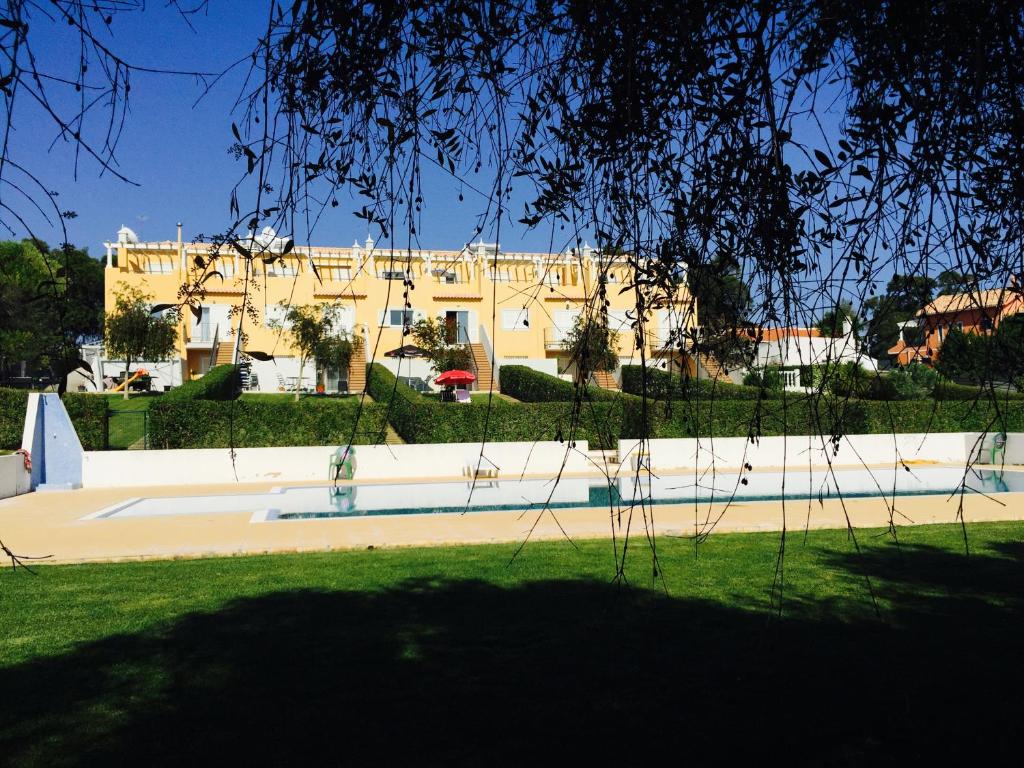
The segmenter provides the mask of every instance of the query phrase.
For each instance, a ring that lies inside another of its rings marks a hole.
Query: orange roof
[[[821,331],[816,328],[794,327],[766,327],[759,330],[761,340],[766,342],[775,341],[790,337],[807,338],[818,338],[822,337]],[[757,335],[758,331],[753,331],[752,335]]]
[[[1010,302],[1016,295],[1011,289],[992,289],[964,293],[940,295],[915,314],[919,316],[954,313],[976,309],[1000,307]]]

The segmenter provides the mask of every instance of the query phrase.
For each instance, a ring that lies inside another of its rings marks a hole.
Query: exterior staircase
[[[470,343],[470,347],[474,363],[475,373],[477,377],[476,386],[479,391],[487,391],[491,389],[492,385],[492,368],[488,357],[481,343]]]
[[[723,379],[728,380],[728,374],[718,361],[712,356],[704,354],[699,356],[699,365],[706,372],[709,379],[714,380]]]
[[[231,339],[225,339],[218,345],[214,365],[219,366],[233,363],[233,359],[234,345]]]
[[[366,384],[366,371],[367,367],[364,347],[360,346],[358,349],[354,350],[349,363],[348,384],[348,391],[352,394],[358,394],[364,391]]]
[[[609,371],[603,370],[593,371],[592,378],[593,381],[598,387],[612,390],[618,390],[619,387],[613,375]]]

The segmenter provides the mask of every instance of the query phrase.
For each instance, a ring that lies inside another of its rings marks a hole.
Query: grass
[[[106,399],[108,409],[111,413],[108,424],[108,449],[118,449],[141,448],[145,432],[145,418],[140,411],[148,411],[149,407],[160,397],[161,393],[149,392],[132,393],[126,401],[121,393],[112,393],[103,395]]]
[[[486,404],[489,396],[489,392],[471,392],[470,396],[472,402],[477,403]],[[500,401],[515,403],[519,402],[518,400],[495,390],[493,393],[494,402],[502,402]],[[423,397],[430,399],[439,400],[439,393],[423,393]]]
[[[231,762],[386,764],[408,753],[419,763],[520,763],[528,756],[635,764],[667,751],[699,764],[737,759],[808,764],[945,763],[1017,747],[1024,629],[1024,523],[971,525],[969,558],[956,525],[904,528],[899,549],[877,532],[859,532],[860,556],[844,531],[789,535],[781,616],[769,607],[780,537],[774,533],[712,536],[695,557],[692,541],[664,538],[658,541],[659,573],[654,578],[649,548],[634,537],[625,584],[614,584],[610,542],[532,543],[514,560],[512,545],[458,547],[39,568],[38,577],[1,573],[5,630],[0,635],[0,688],[5,694],[0,750],[7,764],[183,764],[229,758]]]
[[[241,400],[272,402],[279,402],[284,399],[295,401],[295,392],[277,393],[251,392],[245,392],[240,395]],[[311,393],[300,393],[300,400],[313,399],[319,400],[324,399],[346,401],[358,399],[359,395],[318,395]]]

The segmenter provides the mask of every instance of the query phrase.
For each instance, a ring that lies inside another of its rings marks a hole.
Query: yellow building
[[[380,362],[415,385],[428,385],[433,376],[426,360],[385,355],[414,341],[403,333],[403,324],[437,316],[449,327],[453,342],[471,345],[480,389],[490,388],[491,364],[523,364],[554,375],[572,376],[571,362],[562,345],[563,337],[596,293],[601,274],[606,276],[609,322],[618,333],[621,363],[640,363],[641,355],[635,344],[633,291],[619,292],[631,280],[624,256],[605,258],[590,247],[561,254],[505,252],[483,242],[448,251],[384,249],[369,239],[346,248],[298,246],[270,266],[255,258],[257,273],[249,283],[249,301],[257,316],[243,319],[244,350],[273,354],[273,361],[252,361],[253,387],[266,392],[314,386],[314,366],[307,365],[299,381],[298,359],[281,325],[286,305],[323,304],[346,330],[362,338],[365,356],[353,361],[349,375],[333,376],[327,388],[362,389],[366,360]],[[224,277],[207,280],[201,319],[186,311],[180,322],[180,341],[174,360],[165,364],[150,364],[157,388],[170,387],[203,373],[213,364],[237,361],[238,309],[243,301],[245,260],[223,248],[214,265]],[[106,308],[111,310],[115,293],[125,285],[140,288],[157,304],[179,302],[179,290],[210,256],[210,244],[183,242],[179,224],[177,240],[141,243],[132,231],[122,226],[116,242],[106,243]],[[659,363],[668,360],[696,371],[686,356],[665,348],[667,339],[696,324],[693,304],[681,280],[677,296],[665,297],[646,319],[647,361]],[[283,240],[267,229],[252,242],[280,254]],[[116,361],[100,361],[104,377],[122,369]],[[597,374],[598,384],[615,387],[614,376]],[[404,308],[404,293],[408,286],[411,311]]]

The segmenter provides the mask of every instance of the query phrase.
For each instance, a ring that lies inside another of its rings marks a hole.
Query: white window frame
[[[522,308],[518,309],[502,309],[502,330],[509,331],[529,331],[529,308]]]

